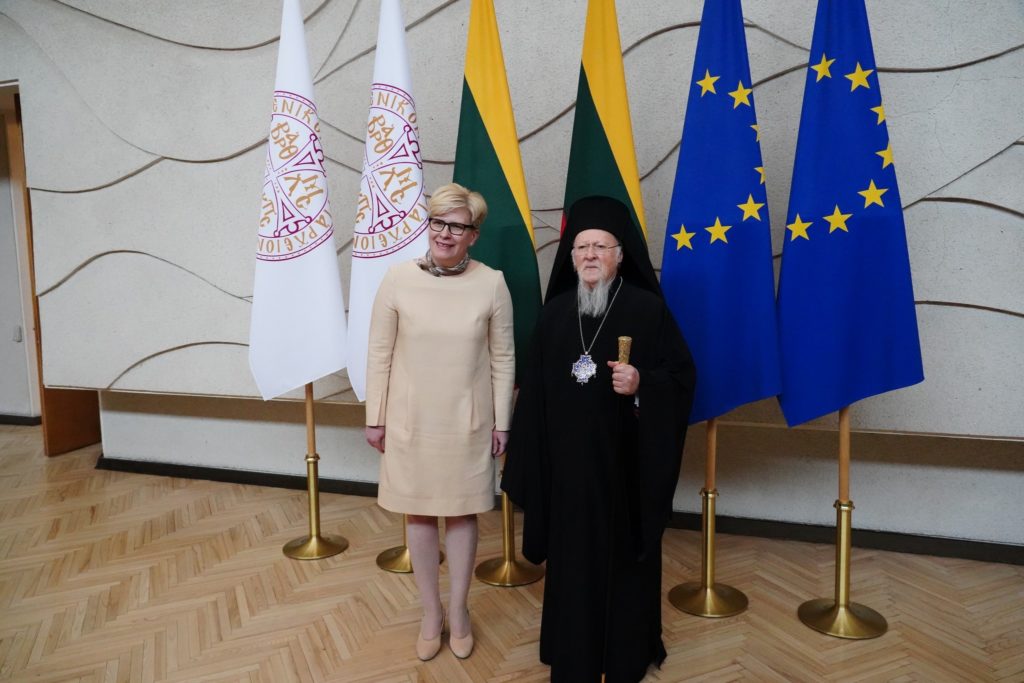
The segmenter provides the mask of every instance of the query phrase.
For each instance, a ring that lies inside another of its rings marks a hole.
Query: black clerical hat
[[[546,301],[563,291],[574,289],[577,285],[577,277],[572,265],[571,250],[576,236],[585,229],[602,229],[614,235],[623,246],[623,258],[619,271],[624,279],[661,297],[662,293],[642,233],[632,220],[628,208],[621,202],[608,196],[589,196],[577,200],[569,209],[565,228],[560,239],[547,289]]]

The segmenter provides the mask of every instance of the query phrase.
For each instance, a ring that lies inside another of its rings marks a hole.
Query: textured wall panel
[[[898,3],[887,0],[868,0],[867,5],[869,19],[872,23],[874,46],[880,67],[928,70],[949,69],[1020,47],[1024,38],[1024,8],[1018,0],[988,0],[982,5],[971,2],[954,2],[938,3],[933,0],[902,0]]]
[[[47,378],[50,384],[146,391],[241,396],[255,394],[245,361],[255,219],[277,46],[278,4],[231,0],[141,4],[120,0],[0,0],[0,79],[19,81],[34,211]],[[858,428],[1024,437],[1024,420],[1014,406],[1024,405],[1022,278],[1018,264],[1024,247],[1024,118],[1024,12],[1015,0],[987,2],[983,12],[971,3],[867,2],[888,121],[906,214],[927,378],[920,386],[864,402],[853,413]],[[586,7],[585,0],[542,4],[496,0],[535,226],[542,279],[549,272],[559,225]],[[702,3],[619,2],[620,27],[652,255],[659,265]],[[359,178],[379,5],[368,0],[303,0],[330,180],[339,264],[347,284],[351,225]],[[813,0],[745,0],[744,7],[776,254],[781,246],[815,4]],[[469,4],[464,0],[404,0],[411,71],[420,122],[428,190],[451,179]],[[781,422],[775,402],[765,401],[736,410],[732,419]],[[351,401],[344,373],[317,384],[317,394]]]
[[[963,202],[938,202],[925,200],[906,211],[909,245],[913,266],[915,296],[919,301],[938,302],[994,309],[1024,317],[1024,218],[986,206]],[[1020,346],[1024,350],[1024,337]]]
[[[266,10],[262,11],[250,0],[190,0],[186,2],[149,2],[141,3],[136,0],[60,0],[63,4],[99,18],[127,27],[155,38],[187,45],[223,49],[238,49],[277,41],[280,24],[279,17],[270,3],[263,3]],[[301,0],[303,15],[308,21],[330,3],[330,0]]]
[[[1002,152],[1024,134],[1024,91],[1020,76],[1024,71],[1024,47],[1008,54],[954,70],[916,73],[882,73],[880,80],[902,197],[905,205],[931,193]],[[1024,37],[1024,23],[1020,30]]]
[[[142,173],[102,189],[83,193],[62,194],[36,191],[33,195],[33,212],[37,222],[52,229],[37,232],[37,250],[51,256],[36,263],[37,291],[44,294],[76,270],[114,250],[137,251],[168,262],[234,296],[250,297],[253,283],[253,263],[243,263],[237,258],[252,247],[253,233],[247,226],[259,213],[259,197],[252,190],[261,183],[265,149],[258,149],[217,164],[177,162],[165,159]],[[237,262],[240,267],[225,268],[225,264]],[[103,267],[94,261],[88,267]],[[135,200],[144,195],[146,202]]]
[[[43,342],[44,380],[47,385],[107,387],[125,370],[144,359],[184,345],[206,342],[247,343],[250,303],[218,289],[176,266],[142,254],[112,254],[76,273],[62,285],[39,299]],[[187,383],[190,377],[166,378],[178,383]],[[215,368],[194,368],[195,376]],[[151,390],[160,391],[164,387],[156,386]]]
[[[259,394],[249,371],[248,349],[246,344],[238,342],[199,342],[192,345],[187,345],[160,353],[129,367],[109,387],[114,390],[170,393],[198,393],[221,396],[252,397]],[[314,386],[314,394],[317,399],[329,396],[338,399],[353,401],[355,396],[348,390],[348,380],[336,373],[317,381]],[[283,398],[304,399],[304,389],[300,388],[284,395]],[[218,373],[208,372],[213,368],[220,369]]]
[[[1005,210],[1024,218],[1024,142],[1018,141],[992,159],[930,195],[934,198],[943,198],[986,203],[997,209]]]
[[[258,142],[265,134],[277,52],[277,42],[246,50],[226,51],[193,48],[160,40],[53,2],[8,2],[4,11],[24,29],[75,88],[79,96],[112,131],[135,146],[152,153],[179,159],[206,160],[230,156]],[[306,32],[311,64],[319,64],[333,46],[336,32],[348,14],[347,3],[333,2],[312,20]]]
[[[0,15],[0,80],[18,80],[20,88],[28,181],[31,187],[58,190],[73,190],[101,186],[138,171],[158,158],[132,146],[108,129],[78,95],[74,87],[25,31],[8,17]]]
[[[925,382],[903,390],[873,397],[858,404],[853,410],[853,427],[889,430],[910,430],[928,433],[971,434],[993,436],[1024,436],[1024,401],[1020,401],[1021,379],[1024,375],[1024,316],[1015,316],[956,306],[918,305],[918,319],[921,335],[927,342],[923,347]]]

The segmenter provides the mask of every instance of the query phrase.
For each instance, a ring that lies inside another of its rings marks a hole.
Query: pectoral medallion
[[[597,367],[591,356],[590,352],[596,341],[621,288],[623,280],[620,276],[615,292],[607,306],[589,347],[586,343],[583,334],[582,315],[577,304],[577,314],[580,337],[583,352],[577,361],[573,362],[571,373],[576,379],[578,384],[585,384],[596,375]]]
[[[573,363],[571,373],[576,379],[578,384],[586,384],[590,379],[596,375],[597,367],[592,358],[589,354],[583,353],[578,360]]]

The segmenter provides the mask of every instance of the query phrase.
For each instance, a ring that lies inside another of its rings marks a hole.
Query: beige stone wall
[[[129,0],[0,0],[0,83],[16,81],[21,97],[35,236],[46,380],[49,385],[160,393],[249,397],[257,395],[247,367],[247,347],[254,241],[279,23],[277,3],[248,0],[133,2]],[[1024,13],[1018,0],[948,3],[873,0],[868,5],[887,116],[905,208],[927,380],[922,385],[865,401],[853,411],[857,429],[1024,438],[1024,192],[1024,38]],[[585,1],[496,0],[538,242],[538,254],[545,279],[559,220],[580,57]],[[659,262],[702,3],[619,0],[620,25],[652,255]],[[354,216],[378,8],[371,0],[304,0],[307,34],[324,132],[341,271],[348,280],[347,216]],[[815,4],[812,0],[747,0],[744,5],[776,252],[780,249]],[[469,2],[406,0],[404,6],[428,187],[447,182],[452,171]],[[775,403],[767,401],[735,411],[732,422],[782,422]],[[344,374],[319,382],[318,394],[339,401],[353,400]]]

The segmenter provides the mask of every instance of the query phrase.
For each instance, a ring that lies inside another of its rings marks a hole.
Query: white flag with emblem
[[[360,401],[365,399],[367,351],[370,319],[374,298],[387,268],[392,264],[422,256],[427,250],[427,211],[424,193],[417,123],[405,44],[405,30],[399,0],[382,0],[365,145],[363,168],[353,234],[348,337],[348,372],[354,392]]]
[[[259,223],[250,333],[250,367],[261,395],[267,400],[344,368],[346,359],[346,325],[342,290],[335,247],[322,142],[308,63],[304,27],[298,0],[284,0],[276,77]]]

